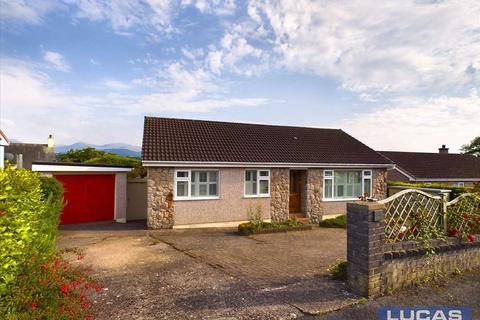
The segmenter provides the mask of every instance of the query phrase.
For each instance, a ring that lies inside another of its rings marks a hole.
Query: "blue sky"
[[[0,0],[1,33],[0,44],[0,106],[1,128],[12,138],[26,142],[44,142],[49,133],[53,133],[58,144],[78,142],[101,143],[119,142],[140,145],[144,115],[187,118],[341,128],[373,148],[388,150],[435,151],[442,144],[447,144],[454,151],[480,133],[480,3],[476,1],[376,1],[370,0],[331,1],[285,0],[281,1],[253,0],[249,1],[191,0],[176,1],[162,0],[79,0],[52,1]]]

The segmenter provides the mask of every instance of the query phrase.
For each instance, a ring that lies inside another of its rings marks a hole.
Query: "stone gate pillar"
[[[362,202],[358,203],[347,203],[347,281],[353,292],[360,295],[368,297],[374,297],[381,294],[381,277],[383,269],[383,258],[384,253],[383,248],[385,240],[385,210],[384,205],[374,202]]]

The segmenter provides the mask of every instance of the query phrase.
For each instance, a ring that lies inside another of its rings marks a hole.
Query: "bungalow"
[[[393,181],[399,181],[415,183],[421,183],[425,182],[432,183],[440,183],[458,186],[472,187],[474,182],[480,182],[480,158],[471,155],[450,153],[444,144],[437,153],[408,152],[388,151],[377,151],[382,155],[395,164],[395,168],[388,170],[388,180]]]
[[[145,117],[142,150],[142,163],[147,169],[148,208],[147,219],[149,228],[177,228],[237,225],[249,219],[248,211],[259,209],[264,220],[283,221],[294,215],[316,223],[327,216],[346,213],[346,202],[358,201],[358,197],[366,194],[379,199],[386,197],[386,169],[394,166],[387,159],[341,130],[193,120]]]

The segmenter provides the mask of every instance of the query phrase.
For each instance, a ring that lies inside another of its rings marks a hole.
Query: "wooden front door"
[[[290,187],[289,208],[289,212],[292,213],[297,213],[301,212],[301,188],[302,178],[301,171],[295,170],[291,170],[290,173]]]

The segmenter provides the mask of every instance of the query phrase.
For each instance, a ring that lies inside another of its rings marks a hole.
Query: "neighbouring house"
[[[388,181],[399,181],[415,183],[441,183],[459,186],[472,187],[475,182],[480,182],[480,158],[471,155],[450,153],[444,144],[437,153],[406,152],[390,151],[379,151],[379,153],[395,164],[395,168],[389,169],[388,176]]]
[[[32,163],[36,161],[55,161],[56,159],[54,143],[54,139],[52,135],[49,135],[48,139],[47,144],[21,143],[15,142],[11,142],[5,149],[5,157],[11,164],[17,168],[23,168],[31,170],[32,168]]]
[[[249,212],[260,208],[264,220],[283,221],[294,215],[307,218],[314,224],[326,216],[346,213],[346,202],[358,201],[358,197],[366,193],[380,200],[386,196],[386,169],[393,167],[390,161],[342,130],[193,120],[145,117],[141,163],[147,168],[148,209],[147,218],[149,228],[177,228],[237,225],[249,219]]]
[[[9,140],[7,136],[0,130],[0,169],[3,169],[4,167],[4,148],[9,145]]]

